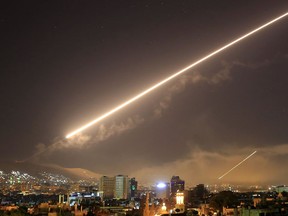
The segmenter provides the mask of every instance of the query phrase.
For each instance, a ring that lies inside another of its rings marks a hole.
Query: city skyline
[[[288,18],[281,20],[217,56],[192,69],[121,111],[70,140],[65,139],[66,134],[161,80],[220,47],[282,14],[287,13],[288,5],[286,1],[255,1],[248,4],[244,2],[181,1],[147,1],[137,2],[123,1],[95,2],[20,2],[16,5],[6,3],[0,16],[4,32],[0,37],[2,42],[1,57],[1,130],[1,148],[4,153],[0,161],[46,164],[67,168],[83,168],[101,175],[115,175],[120,173],[136,177],[142,183],[164,181],[176,175],[192,183],[216,183],[235,182],[247,184],[258,183],[287,184],[288,138],[287,64],[288,55],[287,30]],[[218,181],[221,175],[255,150],[256,155]]]

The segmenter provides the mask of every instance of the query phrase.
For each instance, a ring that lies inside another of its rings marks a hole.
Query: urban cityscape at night
[[[54,1],[33,0],[2,1],[0,9],[0,68],[1,74],[0,139],[0,216],[255,216],[288,216],[288,40],[288,0],[255,0],[251,1],[231,0],[61,0]]]
[[[147,186],[139,185],[136,178],[131,178],[126,175],[106,176],[102,176],[98,179],[72,180],[62,175],[43,172],[39,173],[39,177],[34,177],[26,173],[22,173],[18,171],[14,171],[7,173],[0,171],[1,187],[0,200],[1,198],[1,215],[9,213],[8,215],[18,214],[49,215],[89,215],[109,215],[114,214],[127,215],[163,215],[167,214],[210,215],[219,214],[226,215],[237,214],[246,215],[249,208],[250,214],[256,215],[260,214],[285,215],[288,207],[288,186],[267,186],[253,185],[249,186],[231,185],[209,185],[199,184],[187,189],[185,181],[178,176],[172,176],[169,182],[155,182],[155,184]]]

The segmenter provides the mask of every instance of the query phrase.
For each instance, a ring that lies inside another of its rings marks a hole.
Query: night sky
[[[260,184],[265,183],[288,184],[288,17],[246,39],[167,83],[139,100],[68,141],[63,138],[69,133],[113,108],[128,99],[224,45],[288,11],[288,0],[270,1],[266,0],[244,1],[187,0],[147,1],[118,0],[88,1],[8,1],[1,3],[0,16],[0,41],[1,100],[0,113],[1,161],[25,161],[86,169],[105,175],[125,174],[138,179],[140,183],[147,184],[169,180],[172,175],[178,175],[190,185],[201,183],[219,183]],[[256,154],[224,178],[217,180],[223,174],[255,150]]]

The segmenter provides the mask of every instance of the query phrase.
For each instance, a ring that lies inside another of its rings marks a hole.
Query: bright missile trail
[[[99,117],[72,132],[67,135],[66,138],[69,138],[79,133],[95,124],[114,113],[130,104],[145,95],[176,77],[206,60],[210,58],[224,50],[237,43],[253,34],[262,29],[272,24],[288,15],[288,12],[268,22],[261,26],[242,36],[235,40],[216,50],[183,69],[177,72],[163,80],[157,83],[146,90],[142,92],[130,99],[116,107]]]
[[[228,174],[233,170],[239,166],[244,162],[254,155],[257,151],[254,151],[253,153],[248,156],[236,165],[217,179],[221,180],[219,179],[221,179]]]

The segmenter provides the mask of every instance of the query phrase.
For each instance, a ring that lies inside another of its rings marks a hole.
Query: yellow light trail
[[[219,179],[221,179],[228,174],[233,170],[239,166],[244,162],[254,155],[257,151],[254,151],[253,153],[248,156],[236,165],[217,179],[221,180]]]
[[[69,138],[79,133],[95,124],[114,113],[130,104],[145,95],[174,78],[180,75],[195,66],[215,55],[227,48],[235,44],[262,29],[266,27],[283,18],[288,15],[288,12],[268,22],[263,25],[244,35],[233,41],[202,58],[192,64],[181,70],[161,81],[130,99],[118,106],[108,112],[88,123],[67,135],[66,138]]]

